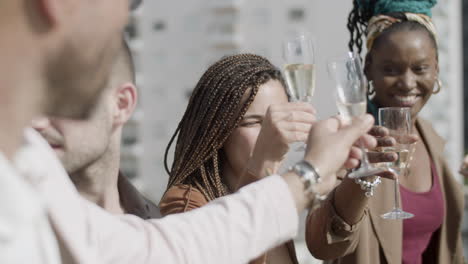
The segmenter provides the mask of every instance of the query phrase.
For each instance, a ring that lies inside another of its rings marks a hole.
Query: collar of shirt
[[[157,206],[143,196],[121,172],[119,172],[118,181],[118,187],[121,204],[124,209],[126,213],[135,215],[143,219],[151,219],[160,218],[161,216],[159,209]]]

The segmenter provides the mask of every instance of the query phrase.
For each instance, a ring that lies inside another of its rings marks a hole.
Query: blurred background
[[[346,28],[347,17],[352,5],[352,0],[247,0],[175,0],[171,1],[147,0],[132,15],[127,31],[137,67],[137,84],[140,90],[139,109],[125,128],[123,141],[122,168],[126,175],[152,200],[158,203],[166,187],[168,177],[163,166],[164,151],[185,109],[190,95],[198,80],[209,65],[225,55],[243,52],[255,53],[266,57],[278,66],[282,66],[281,53],[281,41],[287,30],[300,28],[309,30],[315,38],[317,74],[317,87],[313,102],[318,111],[319,119],[338,113],[332,95],[333,86],[326,73],[326,60],[346,51],[349,34]],[[468,76],[463,76],[463,66],[468,64],[468,52],[464,54],[464,47],[468,48],[468,1],[454,0],[440,0],[432,15],[439,32],[441,79],[443,83],[442,92],[432,97],[422,116],[431,120],[437,130],[447,141],[446,154],[455,175],[462,182],[461,176],[457,172],[466,149],[467,135],[463,130],[468,117],[463,114],[468,101],[468,93],[464,94],[464,83],[468,85]],[[302,263],[320,263],[311,257],[304,244],[302,234],[297,240],[298,257]],[[290,153],[287,164],[300,159],[301,153]],[[468,244],[465,243],[465,256],[468,256]]]

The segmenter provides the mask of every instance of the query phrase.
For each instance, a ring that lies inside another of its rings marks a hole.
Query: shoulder
[[[23,143],[16,155],[13,163],[17,170],[18,170],[35,185],[36,183],[44,181],[46,179],[50,179],[56,181],[55,184],[60,184],[68,187],[65,189],[61,189],[60,191],[73,189],[76,190],[68,175],[56,154],[47,142],[38,132],[31,128],[27,128],[24,132],[23,137]]]
[[[190,185],[180,184],[182,185],[176,185],[168,189],[162,198],[160,204],[159,203],[160,210],[163,215],[167,215],[189,211],[203,206],[208,203],[207,199],[204,196],[201,191],[194,187]]]
[[[423,118],[418,117],[417,119],[417,123],[419,127],[420,130],[422,130],[423,134],[431,139],[433,139],[435,138],[445,143],[445,141],[439,134],[435,129],[431,122]]]
[[[416,125],[418,130],[424,141],[429,149],[435,156],[434,158],[441,157],[443,157],[443,155],[446,143],[445,139],[441,137],[430,122],[421,118],[418,118],[417,121]]]
[[[419,117],[417,118],[417,122],[419,125],[420,129],[427,133],[432,133],[437,134],[437,133],[434,128],[431,122],[423,118]]]

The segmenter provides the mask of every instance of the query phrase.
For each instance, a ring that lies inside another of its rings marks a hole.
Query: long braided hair
[[[365,37],[368,24],[369,21],[374,14],[374,10],[377,0],[369,0],[368,5],[360,5],[359,2],[361,0],[353,0],[353,8],[350,13],[348,17],[347,27],[350,34],[350,39],[348,43],[348,46],[351,51],[355,51],[355,47],[360,55],[362,51],[363,41],[363,37]]]
[[[360,55],[363,49],[363,40],[366,36],[369,20],[374,16],[379,14],[379,13],[376,7],[381,2],[387,2],[390,0],[353,0],[353,8],[349,14],[348,18],[347,27],[350,34],[350,39],[348,43],[348,46],[351,51],[356,51]],[[437,42],[433,34],[430,33],[426,27],[417,22],[408,20],[403,12],[390,12],[384,14],[401,20],[401,22],[393,24],[389,28],[385,29],[375,41],[374,46],[378,46],[379,40],[383,39],[383,36],[390,34],[394,32],[407,30],[411,31],[415,31],[419,30],[427,33],[431,40],[437,53]]]
[[[221,166],[220,161],[222,157],[220,152],[226,140],[242,119],[245,113],[254,99],[260,86],[270,80],[277,80],[285,84],[280,71],[265,58],[251,54],[241,54],[226,57],[217,62],[208,69],[201,78],[193,91],[186,110],[166,149],[164,158],[166,172],[170,175],[167,189],[178,184],[187,184],[199,189],[208,201],[228,194],[229,190],[220,174]],[[168,153],[176,137],[177,141],[175,148],[174,160],[170,171],[168,164]]]

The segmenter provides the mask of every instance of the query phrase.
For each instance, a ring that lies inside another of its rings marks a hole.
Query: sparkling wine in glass
[[[400,175],[406,173],[411,156],[411,148],[412,146],[408,141],[411,131],[412,126],[411,117],[411,109],[402,107],[388,107],[379,109],[379,124],[382,126],[387,128],[390,132],[390,136],[393,136],[396,140],[397,144],[393,147],[385,147],[380,151],[387,152],[393,152],[399,156],[395,162],[386,162],[385,164],[389,170]],[[399,195],[399,182],[398,176],[394,182],[394,208],[389,212],[382,215],[382,218],[395,220],[398,219],[406,219],[414,217],[413,214],[403,211],[400,204]]]
[[[336,91],[335,92],[335,96],[336,104],[340,114],[346,119],[351,119],[352,117],[359,116],[366,114],[367,100],[367,82],[364,74],[362,70],[360,59],[356,54],[349,52],[345,56],[328,61],[328,72],[330,76],[335,82]],[[363,157],[360,168],[348,174],[348,177],[353,178],[361,178],[376,175],[385,171],[386,169],[372,166],[369,162],[366,151],[361,144],[361,148],[363,152]]]
[[[311,102],[315,89],[315,83],[316,75],[315,68],[314,47],[311,35],[305,31],[294,31],[287,34],[283,44],[283,57],[284,61],[283,72],[286,82],[286,91],[291,101]],[[301,145],[296,151],[305,151],[305,143],[301,143]]]
[[[311,64],[286,64],[283,69],[285,78],[287,85],[287,92],[291,99],[294,101],[311,102],[315,89],[315,65]]]
[[[394,171],[402,171],[407,169],[408,168],[408,164],[411,156],[410,146],[405,146],[400,145],[400,146],[385,147],[381,147],[379,148],[379,152],[388,153],[396,153],[398,157],[396,161],[394,162],[385,162],[375,163],[374,166],[385,168],[390,168]]]

